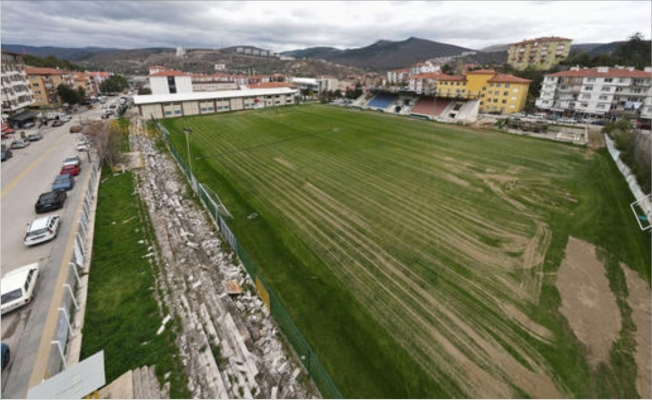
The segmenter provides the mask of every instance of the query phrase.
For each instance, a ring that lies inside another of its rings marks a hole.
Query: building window
[[[588,77],[587,82],[595,82],[596,80],[596,79],[592,77],[593,78],[589,78]]]
[[[606,83],[610,83],[614,80],[611,78],[605,78],[604,81]]]
[[[587,91],[591,91],[593,90],[593,86],[589,85],[590,86],[584,86],[583,90]]]
[[[605,86],[601,88],[601,91],[605,91],[606,92],[610,91],[611,88],[607,86]]]
[[[505,85],[505,88],[509,88],[510,86],[509,82],[508,84],[507,82]]]
[[[509,94],[508,90],[507,92],[506,90],[503,94],[504,96],[508,96]]]
[[[607,100],[608,98],[609,97],[605,95],[601,95],[600,97],[599,95],[599,100]]]
[[[591,95],[589,94],[583,94],[582,97],[582,99],[590,99],[591,97]]]
[[[519,89],[518,88],[514,88],[513,91],[514,93],[518,93]]]
[[[495,85],[492,83],[490,83],[489,87],[493,87]]]

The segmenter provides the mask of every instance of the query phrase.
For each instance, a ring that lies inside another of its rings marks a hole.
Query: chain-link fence
[[[152,121],[159,131],[162,138],[187,179],[216,223],[225,239],[229,244],[251,278],[256,284],[257,289],[262,300],[268,306],[271,316],[307,371],[309,376],[324,398],[342,398],[341,394],[312,350],[292,320],[289,314],[278,298],[265,282],[254,262],[239,243],[237,238],[228,226],[220,211],[221,202],[215,200],[202,184],[197,181],[188,168],[185,162],[169,138],[171,134],[152,116]]]

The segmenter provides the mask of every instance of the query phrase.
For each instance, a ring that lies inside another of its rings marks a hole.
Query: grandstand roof
[[[597,67],[595,68],[585,68],[578,70],[572,70],[555,73],[546,75],[546,76],[559,77],[619,77],[642,78],[651,78],[652,74],[649,72],[632,69],[601,67]],[[599,68],[606,72],[598,72]]]
[[[247,85],[250,89],[258,89],[277,88],[281,88],[285,87],[290,88],[296,88],[296,85],[290,84],[292,83],[282,82],[263,82],[259,83]]]
[[[510,44],[510,46],[513,45],[523,45],[531,43],[540,42],[538,43],[549,42],[568,41],[572,41],[572,39],[550,36],[552,37],[543,37],[534,39],[524,40],[520,42]]]
[[[502,74],[498,73],[486,82],[493,83],[530,83],[533,81],[523,78],[517,77],[512,75]]]
[[[134,104],[138,105],[177,102],[190,101],[197,101],[219,99],[238,98],[243,97],[272,95],[295,94],[298,90],[285,87],[278,88],[265,88],[257,89],[235,90],[216,91],[206,92],[196,92],[169,94],[145,95],[138,95],[134,96]]]

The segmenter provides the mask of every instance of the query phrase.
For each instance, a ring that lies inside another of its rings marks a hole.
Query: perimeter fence
[[[179,152],[171,141],[169,131],[164,127],[152,116],[151,118],[161,137],[189,183],[218,227],[222,235],[236,255],[255,284],[258,294],[267,307],[279,329],[307,371],[309,377],[324,398],[343,398],[340,392],[332,381],[316,355],[312,350],[295,324],[286,309],[265,281],[253,260],[247,253],[229,227],[223,216],[231,217],[217,196],[210,194],[211,190],[197,181]]]

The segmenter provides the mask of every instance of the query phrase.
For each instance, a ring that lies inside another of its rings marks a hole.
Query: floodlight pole
[[[188,134],[192,132],[192,129],[188,128],[183,128],[186,138],[187,146],[188,159],[190,174],[192,177],[192,169],[190,152],[189,143]]]

